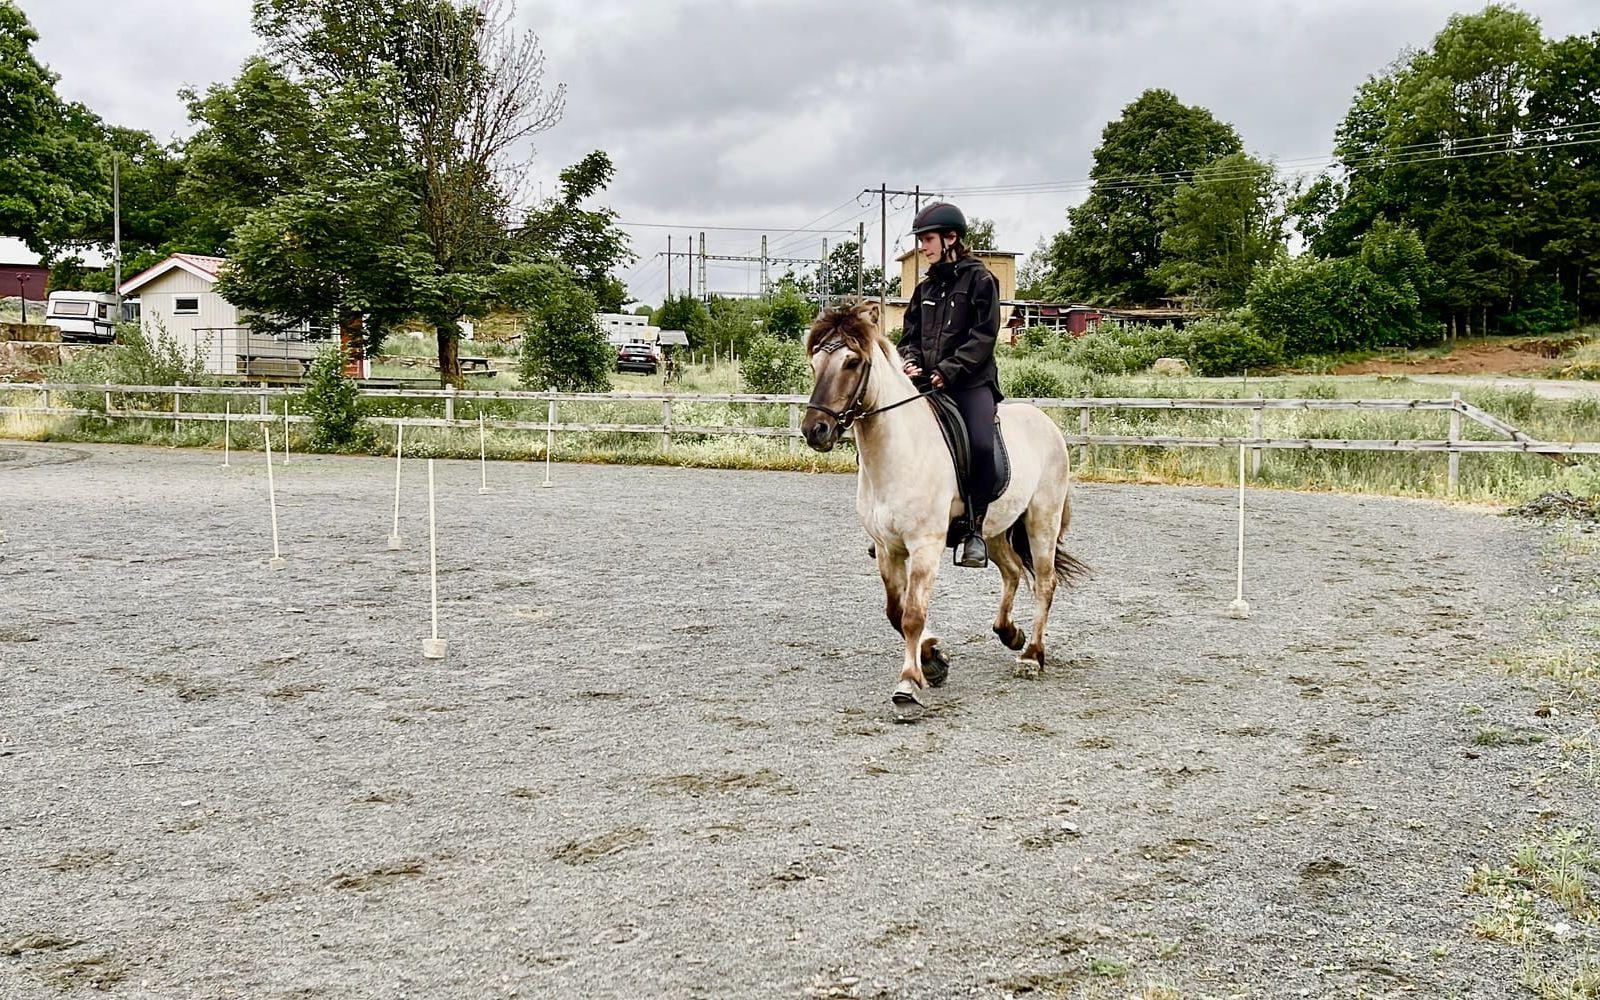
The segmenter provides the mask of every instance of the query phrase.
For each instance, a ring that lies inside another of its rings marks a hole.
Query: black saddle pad
[[[953,460],[963,499],[970,510],[972,505],[970,492],[971,474],[971,456],[970,441],[964,420],[957,406],[949,396],[940,391],[927,396]],[[995,470],[995,488],[992,496],[980,499],[986,505],[999,497],[1009,485],[1010,475],[1009,459],[1003,435],[1000,431],[997,414],[996,445],[994,454]]]

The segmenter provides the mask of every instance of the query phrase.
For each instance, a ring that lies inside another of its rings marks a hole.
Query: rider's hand
[[[922,376],[922,369],[912,361],[906,361],[903,368],[904,373],[910,377],[915,378]]]
[[[944,380],[942,374],[936,371],[935,370],[930,379],[931,385],[936,389],[944,389]]]

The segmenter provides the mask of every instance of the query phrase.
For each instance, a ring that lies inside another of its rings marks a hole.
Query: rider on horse
[[[979,568],[987,565],[987,550],[983,536],[983,520],[995,486],[996,410],[1002,397],[994,355],[999,327],[999,289],[997,280],[963,243],[968,226],[963,212],[949,203],[934,203],[919,211],[912,226],[929,271],[910,297],[898,346],[906,374],[947,394],[961,411],[970,438],[971,478],[968,491],[972,501],[956,561],[959,566]]]

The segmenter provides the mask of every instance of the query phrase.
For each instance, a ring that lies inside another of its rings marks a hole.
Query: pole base
[[[493,492],[492,488],[485,486],[480,486],[478,492],[480,495],[484,494],[488,494]]]
[[[1228,608],[1229,617],[1235,619],[1246,619],[1250,617],[1249,605],[1244,599],[1240,598],[1231,602]]]
[[[405,546],[405,536],[398,534],[393,534],[388,537],[387,545],[388,551],[395,551],[402,550]]]
[[[422,646],[423,657],[429,659],[445,659],[447,648],[447,640],[438,638],[423,639]]]
[[[286,565],[286,560],[280,556],[274,556],[268,562],[269,568],[274,571],[283,569]]]
[[[4,543],[6,540],[6,532],[2,529],[0,529],[0,543]]]
[[[548,479],[541,484],[541,488],[551,488],[554,484]]]

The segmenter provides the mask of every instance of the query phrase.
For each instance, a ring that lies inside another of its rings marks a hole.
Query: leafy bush
[[[163,323],[157,318],[153,337],[137,323],[124,323],[117,326],[116,343],[90,352],[62,367],[63,380],[74,382],[163,386],[177,384],[200,387],[211,383],[204,366],[205,345],[186,351],[168,334]],[[170,404],[170,394],[136,394],[125,397],[128,406],[137,409],[156,409]],[[73,396],[75,406],[103,409],[103,395],[96,393],[80,393]]]
[[[1259,271],[1246,296],[1258,330],[1270,341],[1278,343],[1287,357],[1385,347],[1412,348],[1437,341],[1443,333],[1439,324],[1428,316],[1424,306],[1436,281],[1417,234],[1409,228],[1379,222],[1363,238],[1359,254],[1348,258],[1320,259],[1307,255],[1280,261]]]
[[[1007,396],[1019,398],[1050,398],[1061,397],[1067,394],[1065,381],[1051,368],[1039,363],[1029,362],[1018,367],[1008,375],[1005,381],[1005,391]]]
[[[1196,374],[1203,376],[1231,376],[1250,370],[1258,371],[1280,364],[1282,360],[1281,348],[1249,324],[1247,313],[1236,312],[1198,320],[1188,325],[1189,347],[1187,358]]]
[[[750,339],[745,353],[739,360],[740,372],[748,391],[756,393],[784,394],[802,392],[810,386],[812,378],[811,368],[803,347],[798,341],[765,336]]]
[[[817,305],[788,283],[781,283],[776,294],[767,302],[765,320],[766,330],[769,334],[784,338],[797,339],[808,329],[817,313]]]
[[[1147,369],[1160,357],[1186,357],[1189,337],[1185,331],[1170,328],[1108,322],[1102,322],[1096,329],[1071,342],[1065,347],[1063,359],[1069,364],[1104,374],[1129,374]]]
[[[329,348],[318,355],[310,367],[305,387],[300,395],[300,405],[313,419],[311,441],[313,448],[320,451],[361,450],[371,446],[375,440],[374,427],[365,421],[365,407],[356,382],[344,374],[344,369],[352,354],[336,348]]]
[[[595,319],[595,298],[564,269],[546,265],[534,265],[545,270],[529,284],[529,293],[520,304],[524,306],[523,333],[519,361],[519,376],[522,387],[539,392],[550,387],[563,392],[609,392],[616,356]]]

